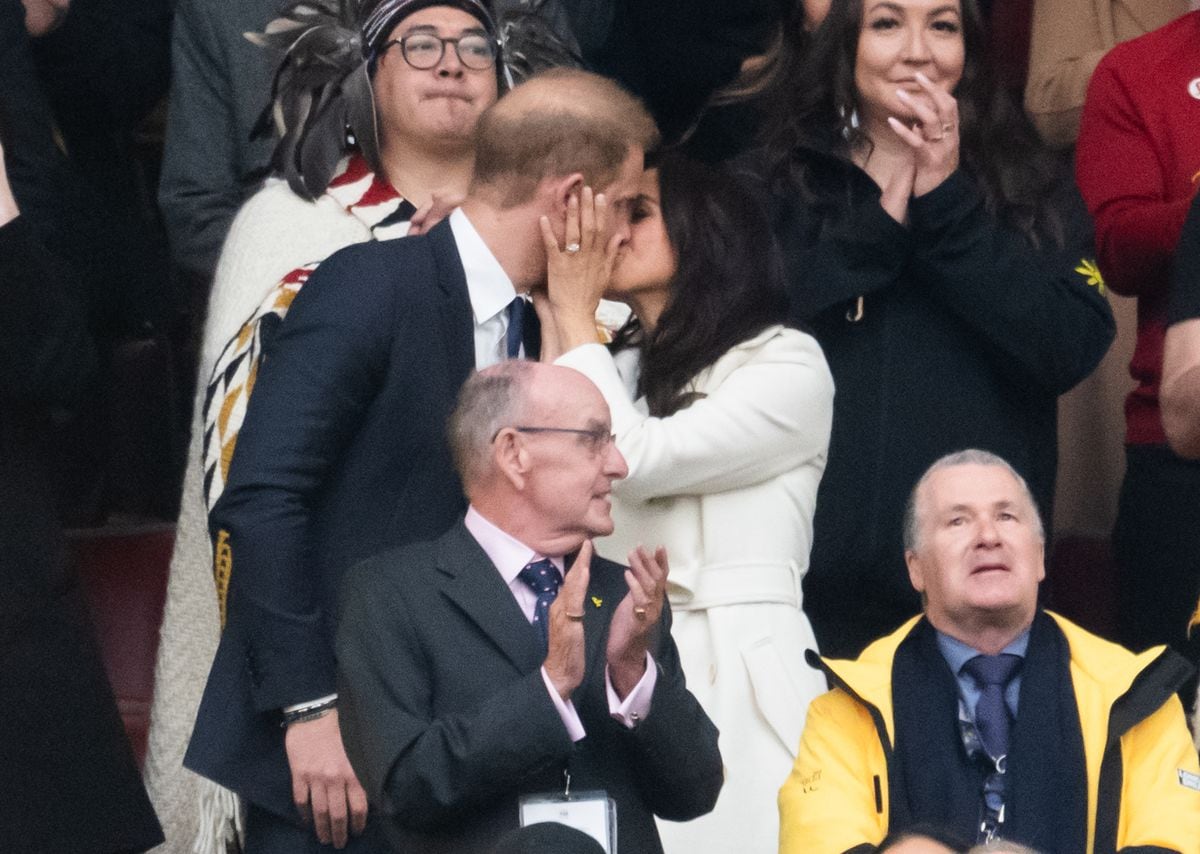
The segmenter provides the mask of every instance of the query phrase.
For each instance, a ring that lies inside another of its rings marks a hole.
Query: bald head
[[[504,428],[525,425],[543,426],[555,417],[565,403],[581,397],[604,404],[595,386],[580,373],[570,368],[524,360],[515,359],[504,361],[473,374],[462,387],[456,407],[449,419],[448,437],[456,468],[468,494],[494,470],[493,445],[496,436]]]
[[[521,542],[546,555],[563,555],[578,547],[586,538],[612,533],[610,501],[612,482],[627,475],[626,463],[612,440],[609,408],[596,386],[579,372],[559,366],[513,360],[491,367],[471,377],[464,386],[450,424],[450,442],[470,503],[489,520]]]
[[[511,207],[529,200],[542,180],[582,173],[588,186],[603,187],[612,182],[631,150],[648,151],[658,143],[658,132],[653,120],[640,102],[614,82],[602,76],[574,69],[552,69],[531,77],[485,112],[476,129],[476,159],[472,195],[485,194],[494,197],[501,207]]]
[[[490,469],[492,440],[502,427],[520,422],[527,389],[539,364],[523,360],[508,360],[469,376],[460,391],[457,404],[449,419],[448,440],[456,468],[468,495]]]

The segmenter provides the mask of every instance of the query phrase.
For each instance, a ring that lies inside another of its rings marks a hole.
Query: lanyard
[[[980,844],[990,843],[999,836],[1005,820],[1005,801],[1007,756],[991,757],[985,749],[974,722],[960,715],[959,724],[960,733],[967,755],[984,765],[986,772],[981,794],[981,817],[976,842]]]

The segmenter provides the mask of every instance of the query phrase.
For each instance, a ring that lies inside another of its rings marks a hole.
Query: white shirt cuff
[[[622,702],[618,696],[612,684],[608,668],[606,665],[606,686],[610,715],[628,728],[632,729],[649,714],[652,696],[657,679],[657,668],[651,654],[646,652],[646,672]]]
[[[287,713],[295,712],[309,707],[319,705],[331,701],[336,700],[338,696],[336,692],[317,699],[304,702],[284,707],[282,712]]]
[[[544,683],[569,736],[573,742],[578,742],[586,736],[586,732],[575,708],[572,701],[563,699],[551,681],[544,667],[541,667],[541,673]]]

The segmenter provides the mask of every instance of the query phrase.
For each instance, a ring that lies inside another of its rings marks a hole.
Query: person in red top
[[[1200,21],[1200,12],[1192,12],[1153,32],[1116,46],[1099,64],[1089,84],[1077,147],[1077,181],[1095,222],[1099,266],[1106,282],[1115,292],[1138,298],[1138,336],[1130,371],[1138,385],[1125,402],[1127,463],[1113,540],[1118,572],[1121,641],[1136,650],[1161,641],[1183,649],[1189,616],[1200,592],[1200,463],[1182,459],[1167,446],[1159,399],[1171,267],[1176,246],[1200,177]]]

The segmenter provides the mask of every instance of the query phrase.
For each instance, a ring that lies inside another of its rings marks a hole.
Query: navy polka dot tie
[[[967,661],[962,669],[972,677],[982,692],[975,709],[975,722],[984,746],[991,757],[996,758],[1007,755],[1009,747],[1009,734],[1011,715],[1004,696],[1005,689],[1023,660],[1020,656],[1009,654],[979,655]]]
[[[533,626],[538,632],[545,650],[548,645],[548,613],[550,605],[556,598],[562,580],[557,569],[549,559],[544,558],[529,563],[520,571],[519,576],[537,595],[533,619]]]

